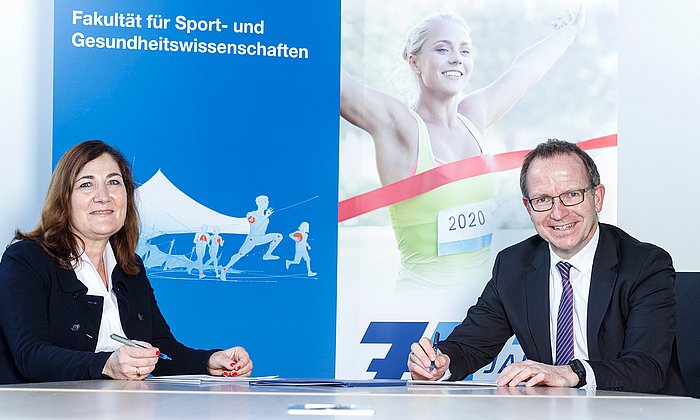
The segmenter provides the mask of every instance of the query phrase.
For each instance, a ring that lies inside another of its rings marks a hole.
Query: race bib
[[[479,250],[490,246],[493,232],[493,200],[487,200],[479,202],[463,205],[440,211],[438,215],[438,256],[443,256]]]

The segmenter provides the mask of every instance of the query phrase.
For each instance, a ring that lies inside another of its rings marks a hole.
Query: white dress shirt
[[[550,245],[549,301],[550,309],[550,331],[552,360],[556,360],[556,341],[558,310],[563,289],[561,274],[556,266],[559,261],[566,261],[572,265],[570,272],[570,281],[573,291],[574,358],[581,360],[586,370],[586,382],[585,389],[593,390],[596,386],[595,376],[591,367],[586,361],[588,357],[587,316],[588,302],[593,262],[598,243],[600,230],[597,226],[594,235],[588,243],[581,250],[568,260],[563,260],[553,252]]]
[[[74,271],[77,277],[88,289],[87,295],[103,297],[103,301],[102,314],[99,331],[95,352],[112,352],[118,349],[122,344],[110,338],[110,335],[114,333],[125,337],[120,318],[117,298],[113,291],[112,282],[112,273],[116,265],[116,259],[110,243],[108,242],[103,255],[104,264],[108,282],[106,287],[95,266],[84,252],[74,261]]]

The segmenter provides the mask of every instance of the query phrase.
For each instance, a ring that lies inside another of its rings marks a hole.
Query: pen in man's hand
[[[120,336],[116,334],[112,334],[111,333],[110,338],[123,344],[132,347],[147,348],[147,347],[132,341],[124,337]],[[170,357],[165,354],[161,352],[159,352],[158,357],[165,360],[172,360]]]
[[[438,348],[438,344],[440,337],[439,331],[435,331],[433,338],[433,348],[435,353],[435,357],[437,357]],[[434,361],[431,361],[430,369],[431,373],[434,369],[435,365]]]

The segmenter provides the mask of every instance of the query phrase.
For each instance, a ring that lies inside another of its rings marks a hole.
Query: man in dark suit
[[[659,247],[638,241],[616,227],[598,222],[598,214],[602,208],[605,190],[593,160],[575,144],[551,139],[526,155],[519,180],[524,203],[538,234],[499,253],[496,259],[492,277],[475,305],[470,308],[465,319],[439,346],[437,354],[427,337],[412,345],[407,365],[414,379],[443,380],[461,380],[490,362],[514,333],[528,360],[509,365],[496,379],[499,386],[536,385],[687,395],[687,389],[680,373],[675,342],[676,315],[674,283],[675,273],[670,256]]]

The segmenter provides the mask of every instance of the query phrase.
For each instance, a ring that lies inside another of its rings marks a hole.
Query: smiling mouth
[[[556,231],[563,231],[571,229],[575,224],[575,222],[560,226],[552,226],[552,228]]]
[[[91,215],[108,215],[113,213],[115,211],[111,210],[100,210],[96,211],[90,212]]]
[[[461,71],[455,70],[450,70],[442,72],[443,75],[448,78],[459,78],[463,76],[463,74]]]

